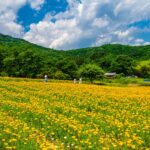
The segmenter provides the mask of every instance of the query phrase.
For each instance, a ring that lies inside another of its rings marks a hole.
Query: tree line
[[[138,62],[127,55],[118,55],[114,60],[103,58],[99,60],[88,61],[82,62],[80,65],[76,59],[71,59],[68,57],[63,58],[63,57],[59,60],[60,59],[55,59],[53,60],[40,55],[30,50],[20,52],[16,51],[11,52],[11,54],[7,54],[5,50],[0,50],[0,75],[3,76],[24,77],[38,78],[42,78],[46,73],[50,78],[55,79],[71,80],[75,78],[79,78],[81,76],[90,80],[102,78],[105,72],[116,72],[116,73],[121,75],[122,76],[127,76],[136,75],[143,78],[149,78],[150,76],[150,61],[141,61],[139,64]]]
[[[44,74],[48,74],[49,78],[56,79],[71,80],[75,78],[83,77],[91,81],[91,82],[95,79],[102,79],[105,72],[115,72],[121,76],[131,76],[135,75],[142,78],[150,78],[150,46],[136,47],[127,46],[119,45],[106,45],[99,47],[87,48],[75,50],[65,51],[59,51],[51,49],[44,48],[30,43],[22,40],[13,38],[6,36],[0,35],[0,75],[3,76],[24,77],[37,78],[43,78]]]

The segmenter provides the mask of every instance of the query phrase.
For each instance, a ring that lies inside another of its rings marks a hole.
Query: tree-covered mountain
[[[142,46],[132,46],[116,44],[109,44],[98,47],[95,47],[85,48],[74,50],[67,51],[66,54],[70,55],[68,56],[80,57],[84,57],[94,59],[99,59],[99,57],[101,57],[105,56],[105,57],[110,55],[110,56],[114,58],[115,57],[118,55],[127,55],[135,59],[140,60],[145,60],[150,59],[150,45]]]
[[[30,43],[22,39],[12,38],[12,37],[0,34],[0,75],[16,76],[23,77],[41,77],[45,74],[49,74],[50,78],[65,79],[71,79],[77,77],[79,68],[83,68],[84,65],[89,64],[95,64],[100,67],[105,71],[114,71],[118,73],[122,73],[125,75],[129,75],[136,74],[136,67],[143,61],[149,62],[150,58],[150,45],[144,46],[131,46],[116,44],[109,44],[98,47],[82,48],[82,49],[63,51],[46,48]],[[139,73],[139,67],[138,70]],[[148,64],[150,63],[145,63]]]

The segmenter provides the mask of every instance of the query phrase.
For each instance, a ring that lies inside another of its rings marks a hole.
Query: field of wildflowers
[[[61,150],[65,149],[66,150],[94,150],[121,149],[125,150],[130,149],[142,149],[140,150],[150,149],[150,87],[142,87],[138,86],[132,87],[119,87],[103,86],[66,83],[52,83],[50,82],[46,83],[33,80],[29,80],[5,78],[0,78],[0,149],[5,150],[39,150],[37,149],[46,150],[54,150],[56,149]]]

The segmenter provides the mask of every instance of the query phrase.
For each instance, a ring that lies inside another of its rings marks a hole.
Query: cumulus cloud
[[[17,20],[17,14],[18,10],[26,4],[28,3],[33,9],[38,10],[39,10],[44,2],[44,0],[33,0],[35,1],[31,0],[7,0],[3,1],[1,0],[0,3],[0,33],[11,35],[17,37],[22,37],[24,33],[24,28],[19,24],[18,24],[16,20]]]
[[[36,10],[40,10],[42,6],[45,2],[45,0],[28,0],[28,1],[31,6],[31,8],[32,8]]]
[[[149,19],[149,15],[148,15],[150,12],[150,1],[148,0],[136,1],[138,0],[125,0],[118,2],[114,10],[114,12],[115,16],[123,21],[123,20],[126,16],[126,19],[125,20],[132,23],[132,22],[139,21],[143,19]]]
[[[140,29],[137,27],[129,26],[132,24],[139,21],[146,20],[150,19],[150,1],[148,0],[137,1],[137,0],[100,0],[67,0],[68,6],[65,12],[61,12],[56,14],[51,13],[51,10],[46,14],[44,18],[37,23],[32,23],[28,32],[24,33],[22,26],[16,23],[17,12],[20,8],[26,4],[30,4],[31,8],[32,8],[38,11],[42,6],[46,0],[14,0],[16,1],[8,0],[4,0],[6,2],[0,1],[0,32],[16,36],[19,36],[33,43],[52,48],[61,49],[73,49],[82,47],[93,46],[98,46],[104,44],[111,43],[136,44],[144,44],[149,43],[138,36],[138,34],[144,33],[146,29]]]
[[[130,27],[129,26],[131,23],[145,19],[150,19],[150,16],[147,14],[150,14],[150,1],[148,0],[139,1],[135,0],[113,0],[115,1],[109,0],[83,0],[79,1],[75,0],[68,0],[69,5],[67,11],[54,15],[48,13],[43,20],[36,24],[30,24],[30,31],[24,35],[24,39],[47,47],[59,49],[72,49],[81,47],[92,46],[96,46],[108,43],[113,43],[136,44],[141,44],[145,43],[145,41],[136,37],[135,38],[135,34],[138,30],[138,28]]]

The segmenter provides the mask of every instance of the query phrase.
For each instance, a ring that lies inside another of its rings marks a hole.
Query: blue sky
[[[5,1],[0,1],[0,33],[1,33],[24,39],[28,41],[42,46],[63,50],[73,49],[85,47],[98,46],[105,44],[112,43],[116,43],[134,45],[145,45],[150,44],[150,1],[148,0],[136,1],[138,0],[71,0],[16,0],[14,1],[10,0]]]
[[[40,10],[38,11],[31,8],[29,4],[27,4],[21,8],[18,12],[18,15],[17,22],[22,24],[24,27],[26,32],[27,30],[28,32],[30,24],[35,23],[37,23],[44,18],[45,15],[49,12],[55,14],[62,12],[63,12],[67,9],[68,5],[68,3],[64,0],[46,0],[44,4]]]

